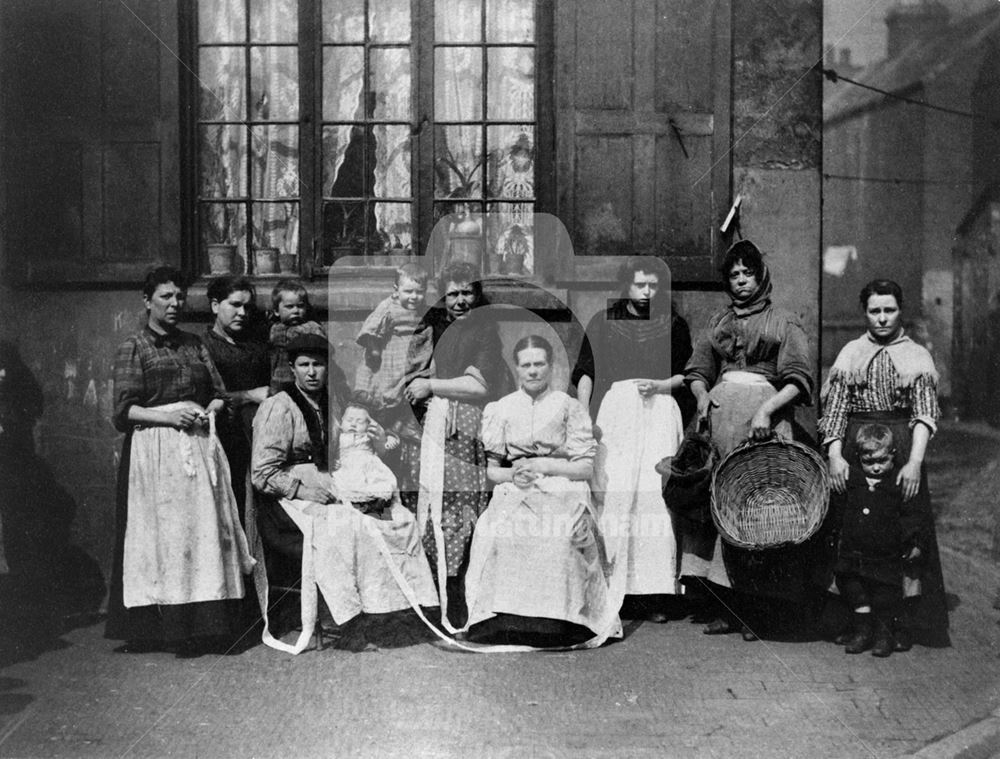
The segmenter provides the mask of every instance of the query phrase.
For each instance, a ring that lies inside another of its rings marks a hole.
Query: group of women
[[[678,599],[699,599],[708,635],[738,631],[752,641],[788,609],[820,616],[821,602],[828,602],[830,527],[800,546],[751,552],[723,543],[712,526],[672,520],[654,465],[677,451],[685,426],[707,429],[723,455],[750,439],[779,434],[806,440],[793,411],[814,401],[814,369],[805,332],[794,315],[773,305],[770,273],[758,248],[744,240],[728,250],[720,269],[729,300],[693,345],[686,323],[669,303],[666,268],[655,258],[629,258],[620,269],[621,297],[592,319],[570,378],[576,397],[551,387],[554,347],[544,337],[529,334],[504,356],[498,325],[487,306],[477,270],[461,262],[446,267],[439,279],[440,302],[428,310],[411,343],[405,398],[414,413],[396,451],[399,497],[381,520],[342,504],[328,474],[336,458],[337,425],[346,397],[327,388],[328,345],[289,346],[295,385],[266,400],[253,421],[252,441],[233,432],[234,407],[260,402],[252,349],[241,344],[238,314],[252,298],[250,284],[240,280],[210,295],[216,322],[203,342],[176,329],[185,285],[179,273],[160,269],[146,283],[147,326],[122,346],[116,364],[115,423],[127,433],[119,487],[119,537],[107,634],[134,647],[232,639],[235,601],[245,595],[242,575],[254,564],[238,521],[245,505],[231,494],[242,486],[247,465],[256,491],[272,497],[255,522],[263,524],[280,514],[310,584],[317,583],[337,624],[378,619],[377,629],[409,628],[417,617],[459,645],[506,644],[593,647],[622,634],[620,611],[663,622],[678,610]],[[898,429],[900,465],[908,495],[930,511],[923,457],[938,414],[931,357],[902,332],[900,288],[889,281],[875,281],[861,295],[869,331],[845,348],[830,374],[821,427],[834,489],[842,491],[850,465],[850,426],[877,417]],[[947,617],[937,564],[901,623],[926,645],[947,645]],[[210,434],[216,416],[227,421],[232,477]],[[141,540],[129,536],[137,522],[146,533]],[[315,551],[301,551],[302,532]],[[188,539],[183,555],[171,552]],[[229,376],[225,364],[242,367]]]

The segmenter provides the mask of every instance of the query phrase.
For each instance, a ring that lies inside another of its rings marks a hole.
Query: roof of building
[[[924,39],[914,42],[896,57],[871,64],[861,73],[851,78],[863,83],[889,92],[904,95],[937,78],[970,53],[975,51],[993,35],[1000,32],[1000,5],[966,17],[955,19],[945,27]],[[831,123],[853,112],[864,110],[882,101],[886,96],[843,82],[827,86],[828,95],[824,100],[824,122]]]

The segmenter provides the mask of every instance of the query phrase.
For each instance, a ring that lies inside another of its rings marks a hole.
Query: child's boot
[[[876,615],[875,620],[875,627],[871,652],[874,657],[887,657],[891,655],[895,649],[896,643],[889,625],[886,620]]]
[[[872,644],[872,628],[871,613],[863,613],[853,612],[852,617],[853,632],[845,644],[845,653],[852,654],[859,654],[869,649]]]
[[[895,643],[894,652],[905,652],[910,650],[913,645],[912,635],[905,622],[898,617],[893,620],[892,630]]]

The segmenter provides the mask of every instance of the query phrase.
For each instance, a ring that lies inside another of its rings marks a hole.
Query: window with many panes
[[[546,3],[530,0],[195,0],[191,93],[197,93],[190,131],[197,160],[192,173],[194,223],[190,230],[202,273],[229,269],[256,275],[317,272],[339,261],[365,264],[396,263],[395,257],[423,254],[434,223],[445,218],[444,251],[464,255],[476,250],[486,272],[528,276],[535,270],[532,214],[540,204],[539,152],[550,149],[539,141],[548,132],[537,84],[550,78],[545,71]]]

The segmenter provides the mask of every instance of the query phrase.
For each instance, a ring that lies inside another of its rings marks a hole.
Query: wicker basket
[[[830,495],[829,477],[826,464],[819,454],[800,443],[776,438],[761,442],[747,442],[730,452],[722,461],[713,475],[711,505],[712,517],[721,536],[728,543],[737,547],[755,550],[802,543],[818,530],[827,512]]]

